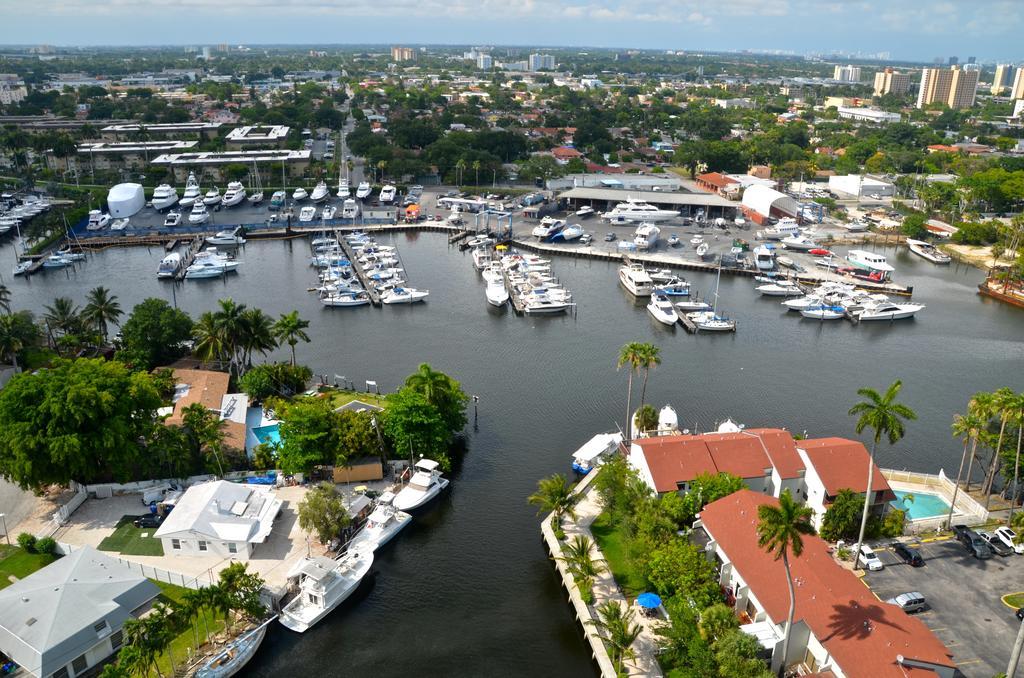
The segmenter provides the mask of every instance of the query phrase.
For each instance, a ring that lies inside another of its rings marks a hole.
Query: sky
[[[789,50],[797,53],[838,51],[869,53],[888,51],[894,60],[929,61],[940,56],[977,57],[979,61],[1024,61],[1024,44],[1019,39],[1024,23],[1024,0],[515,0],[191,0],[0,0],[0,44],[111,45],[296,44],[427,44],[559,46],[728,51],[743,50]]]

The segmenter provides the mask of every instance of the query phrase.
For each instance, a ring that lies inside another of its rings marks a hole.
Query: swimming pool
[[[253,428],[252,431],[256,437],[260,444],[267,444],[276,445],[280,443],[281,439],[279,429],[279,424],[275,424]]]
[[[916,520],[947,515],[950,507],[949,503],[937,494],[925,492],[911,492],[899,490],[894,490],[897,499],[890,502],[895,508],[906,511],[908,520]],[[906,499],[908,495],[912,496],[912,500]]]

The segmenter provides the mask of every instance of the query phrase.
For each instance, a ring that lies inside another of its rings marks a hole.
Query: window
[[[98,633],[102,632],[107,626],[106,620],[102,620],[94,625],[94,630]]]
[[[181,544],[179,539],[172,539],[172,548],[175,550],[180,550],[181,548]]]
[[[227,544],[228,550],[228,552],[233,554],[237,553],[237,544],[232,542],[231,542]]]
[[[74,659],[72,663],[72,667],[76,675],[84,672],[88,665],[85,655],[83,654]]]
[[[57,671],[52,674],[51,678],[69,678],[69,673],[66,666],[64,666]]]
[[[123,644],[123,630],[119,630],[111,635],[110,639],[112,651],[116,652]]]
[[[208,550],[207,546],[207,542],[205,541],[200,540],[198,543],[198,550],[204,552]]]

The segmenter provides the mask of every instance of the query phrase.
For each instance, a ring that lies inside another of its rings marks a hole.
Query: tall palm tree
[[[0,284],[0,309],[6,314],[10,314],[11,310],[10,304],[11,296],[10,290],[5,284]]]
[[[91,290],[87,297],[87,302],[82,313],[83,320],[98,331],[106,342],[108,332],[108,324],[116,323],[123,313],[115,295],[111,295],[109,290],[104,287],[100,286]]]
[[[222,360],[225,352],[225,344],[222,332],[215,315],[208,311],[203,313],[193,327],[194,353],[198,359],[205,362]]]
[[[481,168],[481,164],[480,160],[473,160],[472,167],[475,171],[476,177],[475,186],[479,186],[479,172]]]
[[[66,297],[59,297],[54,299],[53,305],[45,306],[44,318],[52,330],[64,334],[74,333],[80,326],[80,309],[74,305],[71,299]]]
[[[462,185],[462,174],[466,166],[466,162],[462,157],[456,162],[455,167],[457,171],[457,185]]]
[[[776,560],[782,560],[785,571],[790,601],[784,638],[780,676],[785,672],[792,626],[795,609],[795,594],[789,559],[789,553],[798,558],[802,553],[803,545],[802,536],[813,534],[814,530],[811,524],[812,509],[797,503],[786,488],[780,496],[778,505],[764,504],[758,507],[758,545],[770,554],[774,553]]]
[[[992,418],[994,409],[994,397],[992,393],[986,392],[979,392],[974,394],[968,404],[967,414],[979,421],[980,425],[973,435],[971,454],[968,463],[968,467],[966,475],[965,491],[969,492],[972,479],[973,465],[977,455],[977,448],[979,440],[986,434],[988,421]]]
[[[632,420],[631,397],[633,376],[642,365],[646,354],[645,344],[640,342],[629,342],[620,349],[617,364],[617,370],[627,365],[629,366],[629,373],[627,389],[626,428],[624,436],[627,447],[630,441],[632,429]]]
[[[1019,492],[1019,472],[1021,451],[1024,433],[1024,393],[1016,393],[1011,403],[1013,407],[1012,421],[1017,428],[1017,442],[1014,460],[1012,491],[1010,498],[1009,519],[1012,520]]]
[[[566,477],[561,474],[554,474],[539,481],[537,491],[527,498],[528,503],[538,506],[538,514],[553,513],[557,523],[560,524],[563,516],[567,515],[572,518],[576,517],[575,508],[581,496],[574,492],[572,486]]]
[[[599,618],[588,622],[599,629],[608,649],[610,657],[617,671],[622,672],[623,661],[635,658],[637,653],[631,647],[642,631],[641,626],[632,624],[633,614],[628,608],[623,608],[618,601],[606,601],[597,608]]]
[[[260,309],[252,308],[244,311],[242,315],[242,334],[240,338],[241,348],[241,362],[247,368],[252,366],[252,355],[257,352],[264,355],[278,346],[278,342],[274,338],[272,319]]]
[[[13,367],[18,368],[17,358],[18,354],[25,348],[21,330],[18,326],[15,316],[11,315],[4,315],[0,317],[0,360],[7,358],[11,360]]]
[[[986,474],[982,490],[985,495],[985,508],[988,509],[991,497],[992,487],[1001,462],[1001,453],[1005,430],[1014,411],[1015,401],[1015,393],[1007,387],[1003,387],[993,393],[993,407],[1000,420],[1000,427],[998,439],[989,468]]]
[[[588,591],[592,589],[595,578],[606,569],[604,565],[594,560],[592,553],[593,543],[590,538],[585,535],[576,535],[573,540],[562,547],[562,560],[576,580],[580,588]]]
[[[952,516],[967,456],[968,445],[972,441],[977,445],[977,438],[985,423],[969,411],[967,415],[954,415],[954,420],[952,426],[953,436],[963,438],[963,448],[962,457],[946,522],[947,527],[951,526]]]
[[[297,309],[287,314],[282,314],[279,319],[275,322],[272,328],[273,335],[279,342],[288,344],[291,349],[291,363],[294,367],[296,363],[295,347],[300,340],[306,343],[311,341],[310,337],[304,330],[310,326],[310,322],[299,318]]]
[[[858,434],[862,433],[866,427],[874,430],[873,440],[869,456],[867,482],[864,505],[858,540],[854,554],[854,568],[859,566],[859,555],[864,536],[870,507],[872,503],[872,484],[874,468],[874,459],[878,443],[885,435],[891,446],[904,436],[904,420],[914,420],[918,417],[913,410],[896,400],[902,386],[901,380],[895,380],[882,395],[872,388],[861,388],[856,393],[867,400],[855,404],[849,411],[849,416],[859,416],[855,429]]]
[[[642,386],[640,405],[643,406],[645,401],[646,388],[651,368],[655,367],[661,363],[660,348],[653,344],[648,343],[641,344],[642,349],[640,366],[644,371],[644,376]]]
[[[442,372],[433,370],[429,364],[421,363],[416,372],[407,377],[405,385],[422,394],[430,404],[436,406],[447,394],[451,387],[451,378]]]

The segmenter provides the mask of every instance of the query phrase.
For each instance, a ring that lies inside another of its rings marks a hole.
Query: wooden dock
[[[509,295],[509,299],[516,313],[523,314],[525,310],[525,304],[523,299],[518,290],[512,282],[508,271],[503,269],[503,277],[505,288]]]
[[[189,244],[187,250],[183,253],[181,265],[175,275],[173,280],[178,281],[184,280],[187,269],[194,261],[196,256],[203,248],[206,239],[201,235],[197,235]]]
[[[696,324],[683,312],[677,312],[679,319],[680,323],[688,333],[695,334],[698,330]]]
[[[361,264],[357,259],[349,243],[342,236],[338,240],[340,246],[346,257],[350,262],[353,270],[366,292],[372,305],[378,307],[382,305],[380,295],[366,274]]]

